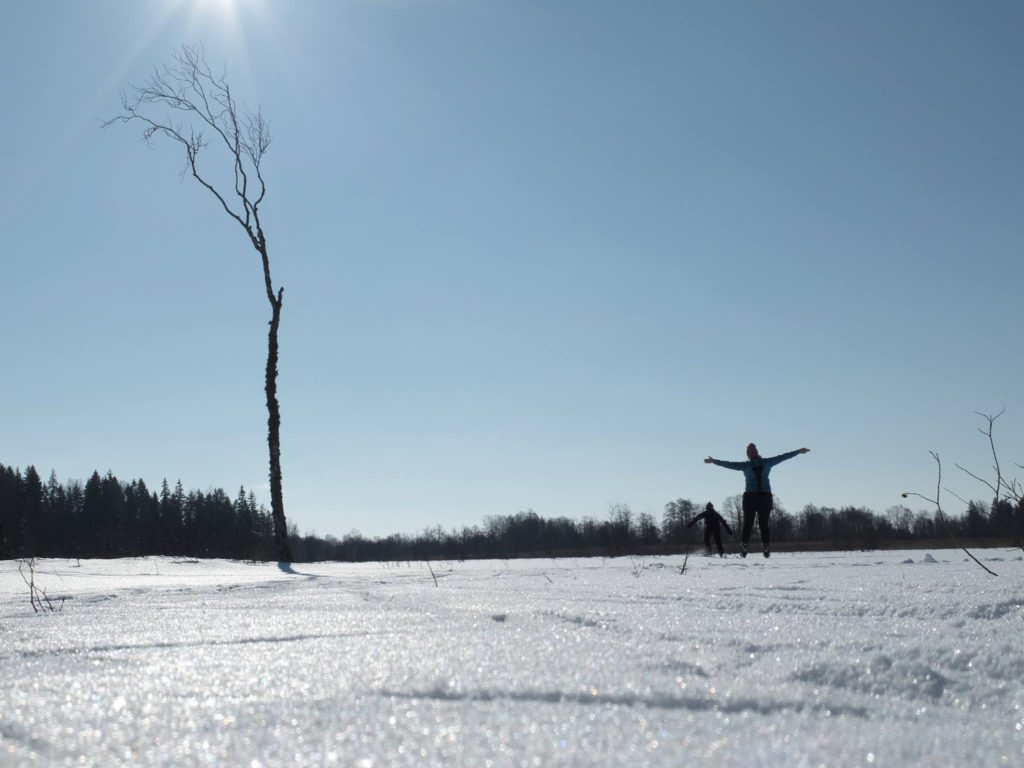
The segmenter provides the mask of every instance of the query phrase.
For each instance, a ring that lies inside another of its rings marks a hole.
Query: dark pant
[[[713,529],[709,526],[705,526],[704,537],[704,541],[705,547],[708,552],[711,552],[711,543],[712,537],[714,538],[719,555],[724,555],[724,548],[722,543],[720,530],[717,526]]]
[[[742,507],[744,516],[742,536],[742,542],[744,546],[748,545],[751,536],[754,520],[756,513],[763,547],[768,548],[770,539],[769,528],[769,519],[773,506],[773,495],[769,492],[745,492],[742,499]]]

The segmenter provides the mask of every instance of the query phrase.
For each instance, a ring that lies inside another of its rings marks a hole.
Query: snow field
[[[34,614],[16,562],[0,561],[0,765],[63,766],[548,766],[555,765],[664,766],[1024,766],[1024,564],[1017,551],[976,551],[1000,577],[989,576],[957,550],[922,552],[777,554],[771,560],[692,557],[681,575],[682,558],[533,560],[433,563],[435,580],[425,564],[256,564],[162,558],[98,561],[41,560],[35,580],[52,597],[67,596],[61,613]]]

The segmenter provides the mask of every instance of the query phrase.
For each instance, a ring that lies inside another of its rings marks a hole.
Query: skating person
[[[722,461],[708,457],[703,461],[727,468],[743,471],[745,478],[745,490],[742,500],[742,505],[744,517],[741,541],[741,556],[746,557],[754,520],[756,513],[761,537],[764,557],[770,557],[769,515],[773,507],[773,497],[769,481],[769,474],[772,467],[779,463],[809,451],[807,447],[768,458],[761,457],[755,444],[751,443],[746,447],[747,462]]]
[[[708,502],[704,511],[695,517],[686,526],[691,527],[700,520],[704,519],[704,542],[707,554],[712,555],[711,542],[713,537],[720,557],[724,557],[724,549],[721,538],[720,528],[723,527],[730,536],[734,533],[726,521],[715,509],[712,503]]]

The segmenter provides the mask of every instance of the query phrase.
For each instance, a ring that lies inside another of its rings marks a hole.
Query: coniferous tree
[[[85,495],[83,482],[77,480],[73,480],[68,483],[66,494],[66,506],[69,523],[66,525],[69,532],[68,540],[69,542],[67,556],[83,557],[84,540],[81,536],[81,532],[84,528],[84,501]]]
[[[4,534],[0,543],[0,552],[5,556],[15,557],[22,555],[21,549],[23,522],[22,498],[21,489],[22,479],[19,471],[14,468],[0,465],[0,530]]]
[[[997,536],[1008,536],[1020,538],[1020,533],[1015,531],[1014,510],[1014,504],[1010,500],[1003,498],[993,500],[989,517],[991,533]]]
[[[76,538],[81,544],[81,556],[92,557],[102,554],[99,544],[100,538],[105,532],[106,527],[105,522],[106,515],[102,507],[102,479],[97,471],[94,471],[85,484],[83,491],[81,514],[79,518],[76,533]]]
[[[46,548],[47,543],[44,539],[46,526],[46,522],[44,518],[44,495],[42,481],[34,466],[30,465],[25,470],[22,482],[22,548],[24,553],[29,556],[34,556],[40,551],[40,547]]]
[[[101,481],[100,488],[100,506],[102,523],[99,540],[100,551],[103,556],[114,557],[120,556],[127,548],[125,538],[130,525],[127,515],[124,493],[119,481],[112,471],[108,471]]]
[[[969,502],[964,522],[964,532],[968,538],[977,539],[982,537],[986,534],[987,522],[987,514],[985,508],[984,502],[976,501]]]
[[[45,517],[45,522],[47,529],[47,538],[52,549],[52,553],[59,556],[68,556],[70,542],[69,540],[71,515],[68,508],[67,495],[63,485],[59,481],[55,470],[52,469],[45,489],[44,500],[46,510]]]
[[[173,495],[173,508],[177,510],[180,522],[179,527],[179,549],[182,554],[195,556],[194,525],[194,515],[189,503],[189,498],[185,493],[180,477],[176,483]]]
[[[165,554],[171,554],[175,552],[177,537],[178,522],[172,514],[170,509],[171,495],[167,480],[163,477],[159,493],[156,498],[158,522],[162,544],[161,552]]]

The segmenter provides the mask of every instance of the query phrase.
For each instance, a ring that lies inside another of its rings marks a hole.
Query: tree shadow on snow
[[[310,580],[321,578],[321,576],[312,574],[295,571],[291,562],[279,561],[277,564],[279,570],[286,574],[304,577]]]

